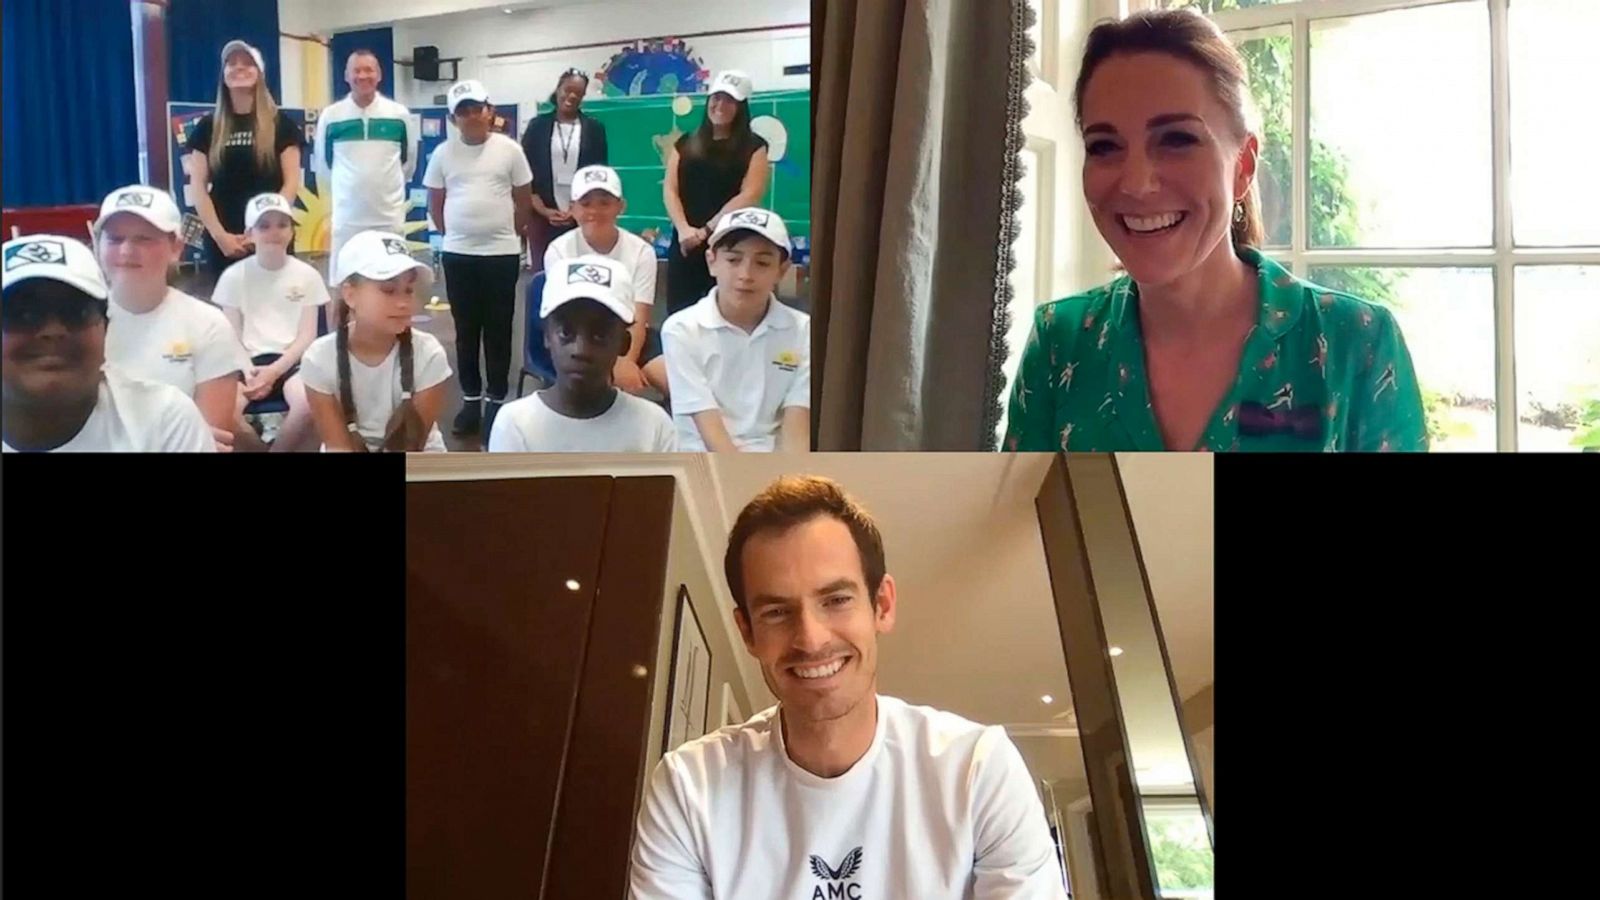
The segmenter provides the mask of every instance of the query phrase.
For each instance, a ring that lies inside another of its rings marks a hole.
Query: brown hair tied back
[[[1096,68],[1111,56],[1141,53],[1162,53],[1187,62],[1204,71],[1214,96],[1228,112],[1237,138],[1256,132],[1252,124],[1254,113],[1247,90],[1248,72],[1243,58],[1219,28],[1210,20],[1192,8],[1140,12],[1119,21],[1101,22],[1088,36],[1074,92],[1077,125],[1082,128],[1082,107],[1087,85]],[[1257,189],[1253,182],[1241,202],[1242,215],[1234,214],[1231,227],[1234,247],[1260,246],[1265,238]]]
[[[402,396],[385,427],[385,433],[380,452],[417,452],[423,450],[429,434],[414,403],[414,354],[411,329],[407,330],[398,336]],[[365,440],[360,433],[352,386],[350,357],[348,344],[349,304],[341,304],[336,325],[337,375],[340,402],[353,452],[370,452]],[[360,276],[352,276],[359,284]]]

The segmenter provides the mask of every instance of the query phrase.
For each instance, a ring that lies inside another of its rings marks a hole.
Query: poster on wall
[[[305,132],[306,149],[302,156],[302,181],[293,213],[296,225],[295,252],[302,255],[328,252],[331,242],[331,218],[325,195],[321,191],[312,168],[315,140],[317,111],[285,107],[282,111]],[[213,111],[213,103],[168,103],[170,178],[175,198],[184,215],[187,241],[183,262],[198,263],[203,255],[203,230],[183,163],[187,141],[201,118]],[[427,250],[437,243],[427,220],[427,190],[421,185],[431,153],[450,136],[447,111],[442,107],[425,107],[411,111],[421,144],[417,165],[408,188],[409,207],[405,236],[413,251]],[[518,115],[516,103],[496,108],[496,129],[518,139]]]
[[[678,592],[673,640],[663,752],[668,752],[707,733],[711,667],[712,659],[707,641],[686,586],[681,585]]]

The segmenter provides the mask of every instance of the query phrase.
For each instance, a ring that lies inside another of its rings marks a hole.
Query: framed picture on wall
[[[742,724],[749,718],[742,710],[729,682],[722,682],[720,692],[719,714],[716,720],[717,727],[723,727]]]
[[[686,742],[704,735],[708,729],[707,717],[710,698],[711,655],[705,634],[686,586],[680,585],[676,602],[663,752],[669,752]]]

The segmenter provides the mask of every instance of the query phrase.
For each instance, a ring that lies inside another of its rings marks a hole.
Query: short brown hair
[[[725,575],[738,609],[748,615],[743,579],[742,552],[749,539],[759,532],[782,532],[821,516],[828,516],[843,522],[849,529],[857,547],[871,604],[876,607],[876,594],[885,574],[885,557],[880,533],[869,513],[836,482],[823,476],[785,476],[772,483],[746,505],[740,513],[730,534],[725,559]]]
[[[1242,56],[1217,25],[1192,7],[1144,11],[1118,21],[1105,21],[1094,27],[1087,38],[1074,93],[1077,126],[1083,128],[1082,105],[1090,78],[1099,65],[1112,56],[1150,52],[1164,54],[1187,62],[1205,72],[1213,94],[1228,113],[1237,138],[1252,133],[1253,110],[1248,92],[1248,69]],[[1260,246],[1265,240],[1257,188],[1253,183],[1242,200],[1244,218],[1231,224],[1234,246]]]

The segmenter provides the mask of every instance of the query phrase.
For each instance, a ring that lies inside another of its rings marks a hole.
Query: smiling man
[[[631,874],[631,896],[637,900],[716,900],[778,897],[817,900],[1000,900],[1058,900],[1067,894],[1040,800],[1019,754],[1002,729],[877,694],[878,638],[894,627],[898,601],[894,579],[886,573],[882,539],[872,519],[836,482],[810,476],[779,479],[744,507],[730,535],[725,565],[740,633],[779,703],[739,726],[726,728],[673,750],[656,767],[639,817]]]

